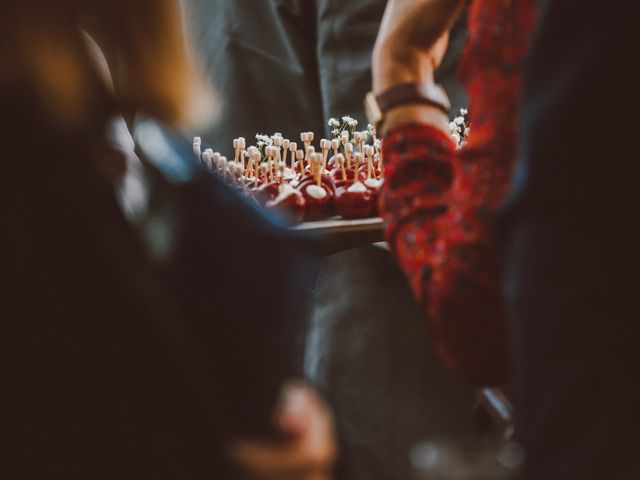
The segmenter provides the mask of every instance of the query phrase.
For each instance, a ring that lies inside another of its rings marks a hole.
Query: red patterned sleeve
[[[509,188],[516,155],[517,123],[522,66],[535,16],[535,1],[473,0],[469,12],[469,37],[460,73],[470,96],[469,113],[470,133],[464,148],[457,150],[447,135],[428,125],[407,125],[391,131],[384,139],[383,154],[386,171],[381,210],[387,224],[387,237],[425,314],[429,331],[438,353],[447,365],[476,386],[501,385],[508,379],[508,340],[502,294],[502,258],[492,223],[497,209]]]
[[[441,360],[474,386],[499,385],[507,379],[507,343],[501,293],[501,260],[491,233],[490,214],[495,203],[489,194],[492,186],[484,184],[485,178],[477,168],[462,167],[464,161],[448,136],[436,129],[424,125],[412,124],[391,131],[384,140],[385,184],[382,196],[381,211],[387,225],[386,234],[399,264],[408,277],[411,287],[426,316],[428,329]]]

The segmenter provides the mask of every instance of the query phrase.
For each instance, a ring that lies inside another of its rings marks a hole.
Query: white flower
[[[269,146],[273,145],[273,141],[269,136],[261,134],[257,134],[256,136],[256,140],[257,140],[259,146],[263,146],[265,145]]]
[[[349,124],[354,120],[349,116],[343,116],[342,119],[343,122],[347,124]]]
[[[381,147],[382,143],[380,139],[376,139],[376,141],[374,142],[374,146],[378,151]]]
[[[355,128],[358,126],[358,121],[354,119],[351,119],[348,124],[349,124],[350,127]]]
[[[337,128],[340,126],[340,122],[336,119],[335,118],[331,118],[328,122],[328,126],[333,128]]]
[[[454,119],[454,122],[459,125],[463,125],[464,123],[464,118],[459,116]]]
[[[363,130],[361,133],[363,140],[365,141],[367,140],[369,136],[369,132],[367,130]]]
[[[454,140],[457,146],[458,145],[459,145],[461,140],[460,136],[456,133],[453,133],[451,136]]]
[[[336,128],[337,129],[332,130],[332,135],[337,136],[341,135],[340,134],[340,130]]]
[[[461,108],[460,110],[460,114],[463,116],[467,115],[468,113],[468,109],[464,108]]]
[[[455,132],[459,129],[458,128],[457,124],[453,121],[452,120],[449,124],[449,128],[450,132]]]
[[[376,129],[374,125],[370,124],[368,124],[367,129],[372,136],[377,134]]]

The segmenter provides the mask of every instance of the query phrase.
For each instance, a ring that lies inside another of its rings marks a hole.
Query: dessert
[[[233,156],[228,158],[210,149],[203,149],[201,138],[195,136],[193,144],[194,155],[208,169],[218,174],[223,180],[252,197],[266,208],[281,211],[295,222],[306,220],[322,220],[338,214],[346,219],[365,218],[375,213],[378,193],[383,182],[383,170],[381,156],[381,144],[372,125],[365,131],[357,131],[357,121],[345,115],[341,121],[332,118],[328,123],[332,130],[333,139],[320,139],[317,152],[314,145],[315,133],[303,131],[300,135],[300,145],[276,133],[270,136],[257,133],[255,145],[247,146],[246,138],[240,137],[233,140]]]

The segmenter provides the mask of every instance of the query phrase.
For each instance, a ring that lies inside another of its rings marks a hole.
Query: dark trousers
[[[553,1],[541,1],[538,26],[525,79],[522,119],[522,156],[506,211],[510,230],[508,293],[513,320],[515,393],[518,433],[527,453],[525,479],[640,479],[640,445],[637,429],[640,424],[640,363],[637,344],[640,337],[640,313],[638,308],[640,257],[637,227],[640,216],[637,195],[638,171],[635,118],[640,107],[638,69],[629,56],[629,46],[637,44],[636,22],[640,8],[637,2],[613,1],[605,6],[597,0]]]
[[[515,383],[519,435],[527,450],[527,479],[621,479],[640,478],[640,443],[637,430],[640,423],[640,363],[638,359],[638,342],[640,338],[640,313],[637,300],[640,289],[637,273],[640,269],[639,254],[633,253],[640,244],[638,237],[619,238],[612,230],[610,236],[601,235],[597,230],[564,223],[531,224],[515,227],[509,260],[511,265],[509,294],[514,325]]]

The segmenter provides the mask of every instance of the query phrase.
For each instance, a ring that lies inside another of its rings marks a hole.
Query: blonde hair
[[[181,21],[181,13],[177,0],[4,0],[0,22],[0,53],[0,88],[12,87],[31,88],[45,113],[58,123],[74,125],[91,120],[104,105],[105,99],[113,100],[114,105],[121,113],[141,112],[174,125],[183,125],[193,119],[193,105],[198,101],[196,97],[204,94],[205,88],[189,57]],[[113,84],[113,91],[107,84],[90,48],[83,37],[82,30],[86,31],[96,42],[108,60]]]

